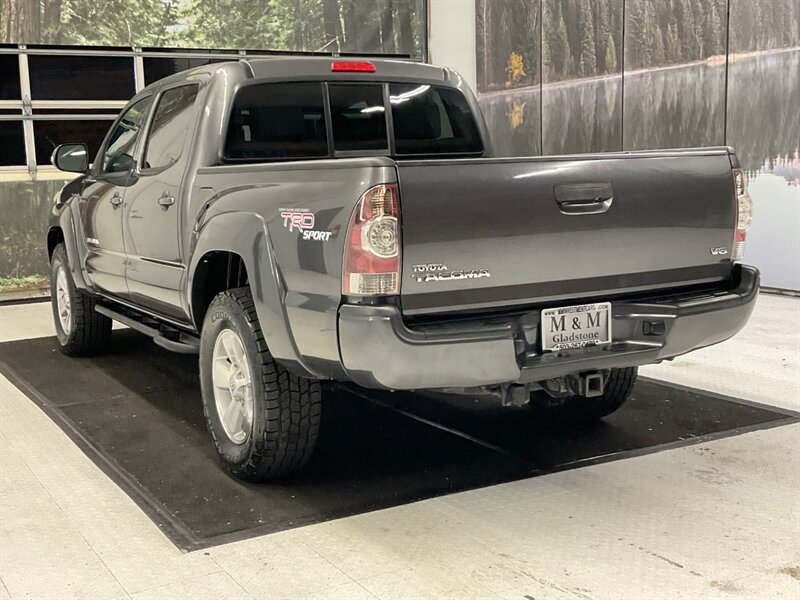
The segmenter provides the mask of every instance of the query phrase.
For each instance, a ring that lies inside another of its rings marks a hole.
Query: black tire
[[[293,375],[274,361],[268,349],[259,324],[249,288],[235,288],[218,294],[207,310],[201,333],[199,365],[204,412],[209,431],[226,468],[236,477],[253,482],[261,482],[297,471],[307,463],[313,452],[318,437],[321,412],[321,394],[319,382]],[[253,397],[253,415],[249,434],[243,442],[237,443],[226,433],[215,401],[213,375],[213,352],[218,337],[226,329],[231,329],[238,335],[244,349],[251,377]]]
[[[51,269],[50,280],[51,302],[55,329],[61,351],[68,356],[86,356],[100,354],[107,350],[112,332],[112,320],[95,311],[96,300],[91,294],[76,287],[72,278],[65,246],[61,243],[55,247],[51,257]],[[62,284],[69,299],[70,316],[66,330],[59,315],[58,299],[59,271],[63,272]]]
[[[629,398],[636,381],[638,369],[635,367],[612,369],[604,387],[604,392],[600,397],[589,398],[577,395],[554,399],[541,390],[531,394],[529,410],[535,417],[549,420],[564,421],[583,421],[600,419],[611,414],[620,408]]]

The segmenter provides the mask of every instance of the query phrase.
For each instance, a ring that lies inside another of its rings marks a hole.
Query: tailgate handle
[[[581,215],[605,213],[610,207],[613,200],[613,191],[610,183],[585,183],[583,184],[568,184],[556,185],[554,189],[555,199],[561,213],[569,215]]]

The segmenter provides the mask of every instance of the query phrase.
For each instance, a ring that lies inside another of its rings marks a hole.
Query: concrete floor
[[[39,408],[4,378],[0,378],[0,600],[8,598],[442,598],[594,599],[689,598],[800,598],[800,425],[777,428],[683,448],[447,496],[185,554],[175,548],[136,504],[101,472]],[[649,376],[800,411],[800,299],[762,295],[750,325],[735,339],[666,364],[641,370]],[[53,335],[48,304],[0,307],[0,341]]]

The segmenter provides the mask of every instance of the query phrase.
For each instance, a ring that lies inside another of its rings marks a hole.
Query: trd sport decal
[[[315,229],[315,214],[307,209],[298,209],[294,208],[288,209],[280,208],[280,216],[283,221],[283,226],[291,232],[298,231],[302,237],[303,240],[328,241],[332,235],[332,231],[323,231]]]

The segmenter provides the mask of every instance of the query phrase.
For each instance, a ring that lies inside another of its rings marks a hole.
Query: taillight
[[[399,216],[399,192],[397,184],[381,184],[368,189],[358,201],[348,228],[343,265],[343,294],[348,295],[373,296],[398,294],[400,287],[400,241]]]
[[[749,230],[752,219],[753,205],[752,200],[747,191],[745,176],[741,169],[734,169],[733,172],[737,205],[737,220],[735,233],[733,242],[732,255],[732,260],[738,260],[742,259],[744,254],[747,231]]]

